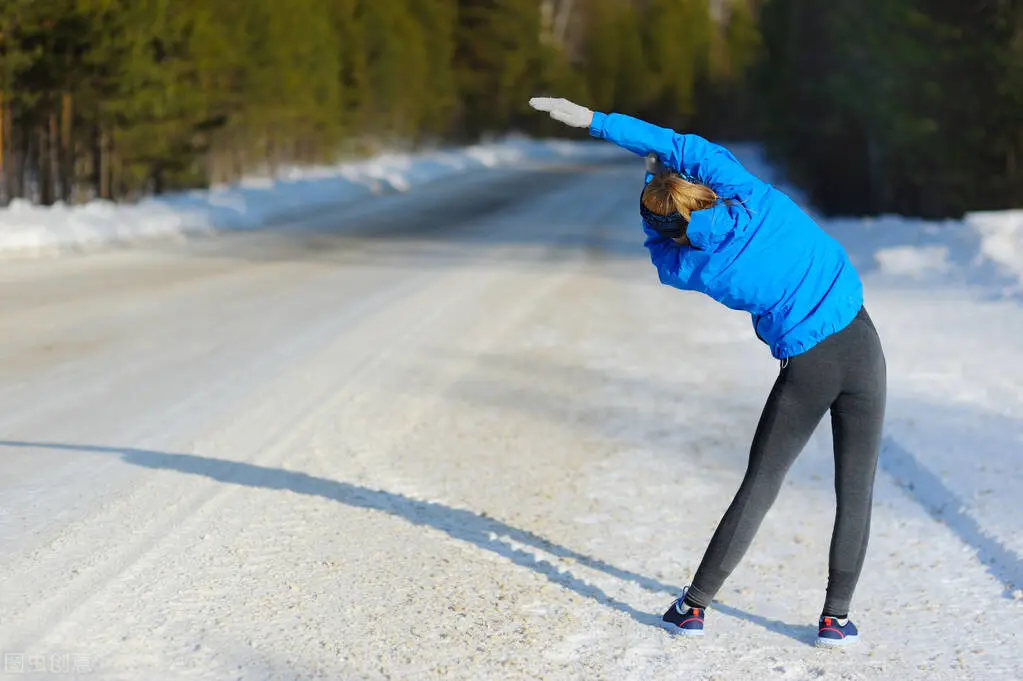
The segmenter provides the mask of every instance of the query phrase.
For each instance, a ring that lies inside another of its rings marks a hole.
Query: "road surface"
[[[854,611],[865,641],[846,653],[818,651],[811,646],[822,600],[833,508],[827,423],[802,455],[744,563],[722,591],[702,642],[675,640],[657,626],[661,614],[688,579],[738,483],[758,414],[778,368],[743,315],[660,286],[642,248],[634,214],[643,172],[638,164],[496,170],[302,217],[274,229],[3,266],[0,277],[0,641],[7,678],[160,679],[742,679],[1015,679],[1023,675],[1018,502],[1023,410],[1018,362],[1023,314],[1011,301],[974,301],[966,291],[936,292],[868,284],[868,305],[886,340],[893,375],[888,448],[878,482],[873,538]],[[922,450],[936,440],[912,434],[945,425],[964,443],[944,455],[990,466],[963,488]],[[973,335],[942,335],[969,308]],[[970,402],[966,390],[997,396],[999,413]],[[998,370],[970,375],[969,363],[1002,362]]]

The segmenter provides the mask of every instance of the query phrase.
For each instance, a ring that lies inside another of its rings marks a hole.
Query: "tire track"
[[[172,537],[212,514],[234,491],[217,484],[195,485],[193,480],[177,482],[158,475],[130,494],[108,505],[87,520],[71,526],[49,547],[17,561],[21,565],[4,576],[5,593],[24,594],[21,607],[6,605],[3,621],[32,621],[4,644],[5,649],[18,649],[37,643],[78,612],[96,605],[101,592],[114,581],[129,583],[157,559],[146,560]],[[453,287],[448,281],[458,274],[433,271],[419,277],[407,277],[399,289],[386,292],[360,306],[363,312],[380,308],[366,319],[346,320],[306,334],[313,345],[348,328],[349,333],[303,365],[303,369],[276,379],[274,394],[226,430],[217,427],[206,445],[215,450],[224,442],[234,450],[261,451],[258,461],[275,463],[298,442],[323,415],[352,397],[351,389],[338,389],[338,383],[348,385],[395,353],[453,305],[477,294],[505,274],[501,269],[483,270],[473,277],[473,286]],[[210,388],[173,408],[180,413],[211,398]],[[320,375],[325,361],[343,359],[342,364],[333,364],[329,380]],[[132,541],[117,545],[104,544],[103,537],[134,537]],[[234,377],[221,377],[219,385],[228,391]],[[155,498],[163,501],[159,514],[152,514]],[[59,574],[70,564],[75,565],[70,574]],[[265,423],[281,424],[266,433]],[[63,561],[52,561],[53,554],[62,554]],[[245,436],[247,430],[257,434],[249,441]],[[164,414],[173,425],[174,413]],[[54,592],[53,584],[64,584]],[[434,303],[445,300],[439,309]]]

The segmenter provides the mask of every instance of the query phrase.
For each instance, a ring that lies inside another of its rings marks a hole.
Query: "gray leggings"
[[[743,557],[780,490],[788,470],[809,439],[829,408],[833,428],[837,510],[830,550],[827,595],[823,613],[834,616],[846,616],[862,568],[869,535],[872,496],[886,401],[886,365],[880,340],[864,308],[850,325],[807,351],[782,363],[783,367],[766,404],[752,444],[747,471],[740,488],[716,530],[687,595],[687,602],[705,609]]]

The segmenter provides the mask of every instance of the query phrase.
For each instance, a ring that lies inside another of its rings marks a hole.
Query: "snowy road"
[[[1023,307],[1013,299],[989,299],[966,285],[916,287],[866,268],[868,307],[886,342],[892,391],[871,546],[854,610],[865,641],[841,654],[811,648],[823,592],[833,509],[828,425],[824,424],[801,458],[752,549],[711,610],[705,641],[677,641],[655,625],[692,570],[741,477],[748,445],[778,365],[751,332],[748,317],[658,285],[634,221],[641,171],[637,164],[492,171],[313,216],[285,228],[57,260],[5,264],[0,272],[0,641],[7,678],[161,679],[805,679],[1019,679],[1023,672],[1023,524],[1018,510],[1023,474]]]

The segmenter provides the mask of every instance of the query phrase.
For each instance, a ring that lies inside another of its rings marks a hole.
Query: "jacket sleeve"
[[[682,289],[687,288],[680,275],[681,263],[681,247],[669,238],[658,233],[643,222],[643,229],[646,236],[644,243],[650,254],[651,261],[657,271],[659,279],[662,284]]]
[[[727,198],[743,198],[764,187],[764,183],[746,170],[728,150],[695,134],[680,134],[670,129],[657,126],[624,114],[606,114],[595,111],[589,133],[594,137],[612,142],[634,153],[644,156],[655,152],[665,165],[700,181],[713,189],[720,195]]]

